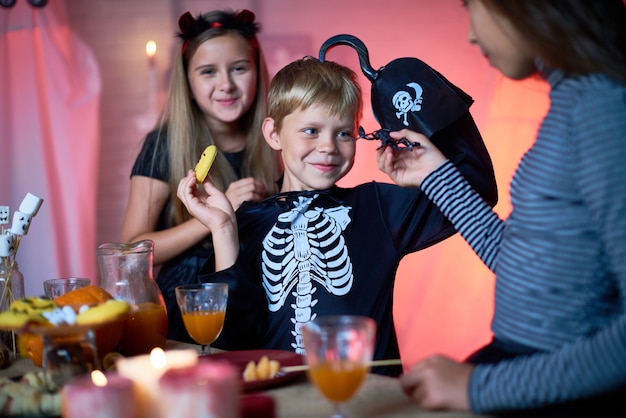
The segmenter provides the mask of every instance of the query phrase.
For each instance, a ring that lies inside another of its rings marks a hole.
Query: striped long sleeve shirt
[[[522,158],[511,183],[510,192],[513,209],[507,220],[502,220],[480,199],[450,162],[445,163],[423,181],[422,190],[439,206],[482,260],[496,275],[495,307],[492,329],[495,338],[537,349],[537,354],[505,361],[494,365],[477,365],[471,375],[469,393],[472,409],[477,412],[491,412],[512,409],[533,408],[595,395],[614,389],[626,387],[626,86],[614,82],[601,75],[566,77],[557,70],[544,74],[551,87],[551,105],[533,145]]]

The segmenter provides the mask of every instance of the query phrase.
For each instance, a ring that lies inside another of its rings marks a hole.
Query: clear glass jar
[[[24,297],[24,277],[19,268],[18,264],[15,260],[13,263],[6,263],[0,262],[0,312],[7,311],[13,302]],[[17,336],[15,331],[0,331],[0,341],[12,352],[14,356],[18,353],[16,344]]]
[[[4,263],[0,263],[0,312],[8,310],[12,302],[24,297],[24,277],[20,270],[17,262],[13,262],[12,265],[5,265]]]
[[[131,304],[131,313],[124,321],[122,336],[119,344],[118,351],[125,356],[131,356],[143,354],[149,354],[153,347],[165,348],[168,324],[167,317],[167,312],[162,294],[153,277],[153,258],[154,242],[150,240],[144,240],[132,244],[112,243],[106,243],[99,246],[97,250],[97,255],[100,272],[100,287],[108,291],[114,298],[125,301]]]

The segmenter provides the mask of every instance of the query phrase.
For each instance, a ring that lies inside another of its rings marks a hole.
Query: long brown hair
[[[280,168],[276,152],[267,145],[262,134],[262,124],[266,114],[266,97],[269,84],[269,77],[262,49],[256,37],[260,27],[254,20],[254,14],[249,11],[216,10],[193,17],[187,12],[180,18],[179,25],[181,32],[176,35],[182,40],[181,51],[176,58],[168,97],[160,118],[158,141],[168,140],[170,177],[169,182],[171,193],[169,211],[167,215],[170,224],[179,224],[191,217],[176,195],[179,180],[185,176],[188,169],[193,168],[205,147],[215,143],[202,111],[193,99],[187,77],[187,65],[200,45],[207,40],[228,34],[235,34],[242,37],[253,49],[258,79],[255,101],[239,122],[241,130],[247,134],[240,174],[244,177],[252,176],[264,183],[268,192],[273,194],[277,189],[276,183]],[[224,156],[219,152],[211,171],[211,178],[218,188],[225,190],[232,181],[236,180],[236,175]]]
[[[626,83],[626,7],[623,0],[480,0],[488,8],[506,18],[525,38],[527,43],[544,63],[550,67],[559,69],[569,74],[603,73],[616,80]]]

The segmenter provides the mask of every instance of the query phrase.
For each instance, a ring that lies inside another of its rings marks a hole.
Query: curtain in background
[[[0,9],[0,205],[9,205],[12,215],[28,191],[44,200],[41,210],[33,219],[28,234],[22,238],[17,255],[19,266],[24,275],[26,295],[42,295],[42,280],[58,277],[97,277],[96,249],[96,213],[99,137],[99,101],[101,85],[97,63],[92,53],[69,29],[63,1],[50,1],[45,8],[34,8],[25,0],[18,0],[14,7]]]

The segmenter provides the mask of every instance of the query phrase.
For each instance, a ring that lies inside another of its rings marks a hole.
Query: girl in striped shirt
[[[549,83],[551,106],[540,128],[535,142],[521,160],[509,188],[513,209],[507,220],[502,220],[479,198],[458,171],[424,136],[407,130],[391,133],[395,139],[405,137],[423,146],[398,158],[390,148],[379,151],[379,168],[393,176],[411,175],[430,199],[435,202],[496,276],[495,310],[492,322],[493,341],[461,364],[443,356],[433,356],[417,364],[400,379],[404,389],[422,408],[465,410],[481,413],[515,413],[524,416],[626,416],[626,406],[626,163],[626,8],[622,0],[466,0],[470,20],[469,42],[478,46],[490,63],[507,77],[518,80],[538,74]]]

